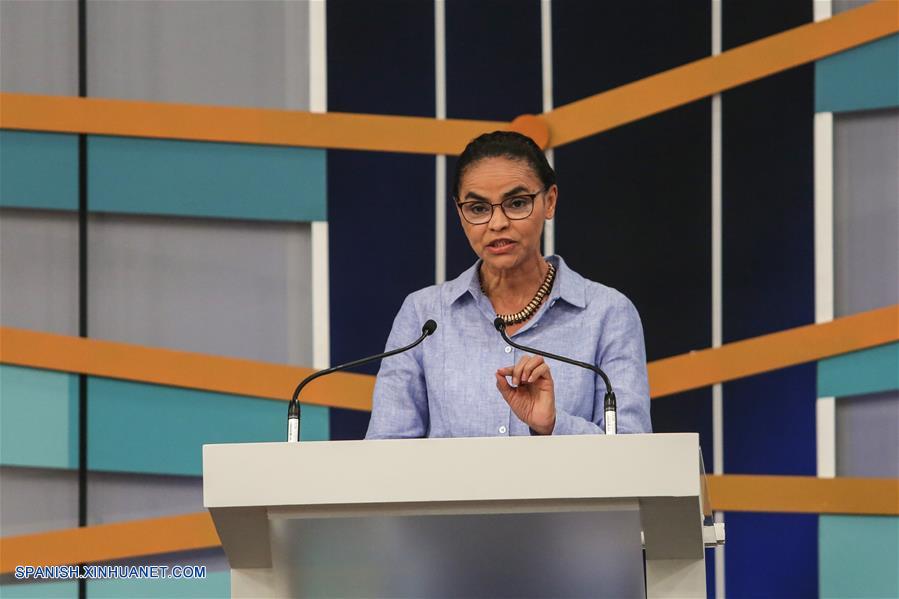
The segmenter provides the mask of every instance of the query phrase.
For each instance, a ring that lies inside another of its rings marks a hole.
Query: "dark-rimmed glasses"
[[[481,200],[457,202],[457,205],[466,221],[474,225],[487,224],[492,218],[493,212],[497,206],[501,207],[504,214],[509,220],[522,220],[527,218],[532,214],[536,196],[547,190],[545,188],[536,192],[525,194],[519,194],[505,199],[499,203],[493,203]]]

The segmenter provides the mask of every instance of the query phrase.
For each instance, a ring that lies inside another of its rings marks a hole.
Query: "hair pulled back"
[[[519,133],[511,131],[496,131],[480,135],[468,144],[458,159],[456,167],[453,188],[453,195],[458,198],[461,180],[468,168],[486,158],[499,157],[522,161],[526,163],[546,188],[556,183],[556,176],[554,170],[549,164],[544,153],[531,138]]]

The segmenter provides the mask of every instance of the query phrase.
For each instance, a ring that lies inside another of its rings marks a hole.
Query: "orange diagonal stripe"
[[[0,331],[0,363],[71,372],[157,384],[273,399],[289,400],[297,383],[315,370],[308,368],[149,347],[2,327]],[[301,400],[305,403],[370,411],[374,380],[372,376],[349,373],[337,373],[312,382],[304,391]]]
[[[724,511],[806,513],[875,515],[899,515],[899,479],[859,478],[826,478],[790,476],[739,475],[708,476],[709,493],[713,511]]]
[[[887,307],[837,319],[827,323],[805,326],[723,345],[719,348],[703,350],[648,363],[651,397],[657,397],[728,381],[888,343],[899,340],[899,305]]]
[[[1,93],[0,101],[0,127],[13,129],[242,143],[435,154],[458,154],[471,139],[484,132],[511,128],[507,122],[465,120],[440,120],[431,118],[341,113],[315,113],[270,109],[206,106],[123,100]]]

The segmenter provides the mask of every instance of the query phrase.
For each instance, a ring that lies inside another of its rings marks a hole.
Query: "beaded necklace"
[[[543,281],[537,291],[535,295],[521,311],[511,314],[497,314],[497,317],[501,318],[506,325],[512,325],[524,322],[534,315],[551,289],[553,284],[556,271],[555,267],[551,263],[547,262],[548,269]],[[478,274],[481,291],[486,295],[487,293],[484,287],[482,277],[479,269]]]

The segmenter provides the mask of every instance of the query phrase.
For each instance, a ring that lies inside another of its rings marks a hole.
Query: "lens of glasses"
[[[514,197],[508,198],[502,202],[500,206],[507,218],[514,220],[518,220],[526,218],[531,214],[535,198],[524,196],[522,197]],[[491,204],[487,202],[465,202],[461,207],[463,215],[467,221],[473,224],[483,224],[489,222],[493,212]]]

